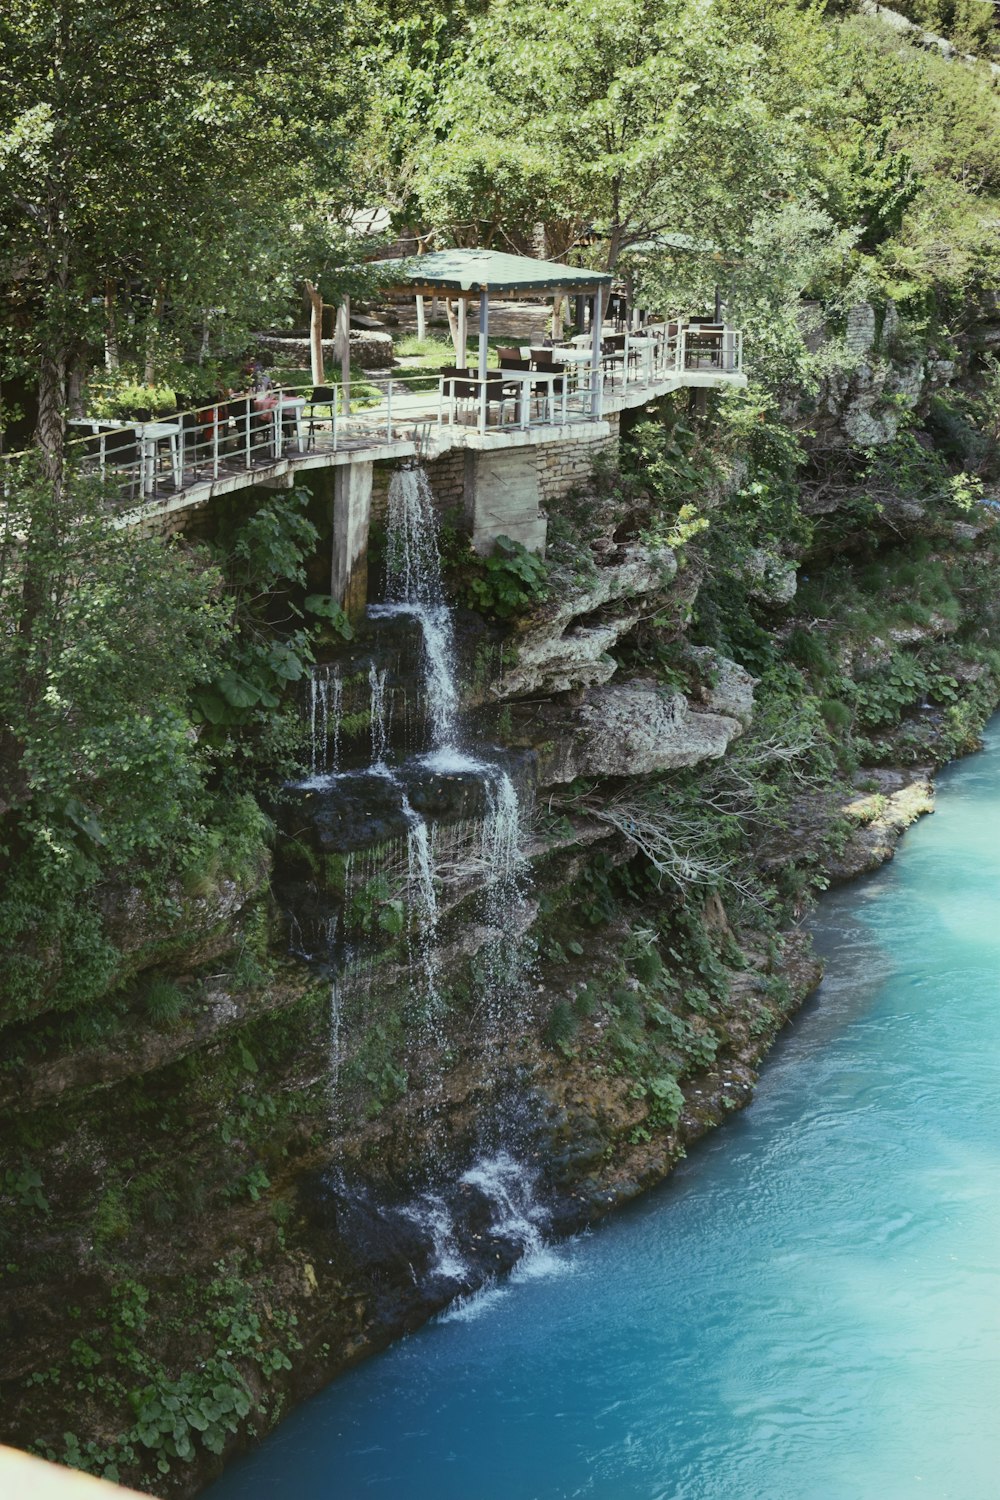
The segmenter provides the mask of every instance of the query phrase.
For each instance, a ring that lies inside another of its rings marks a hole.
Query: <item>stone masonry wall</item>
[[[439,512],[462,508],[463,503],[465,479],[465,450],[457,449],[425,465]],[[397,464],[393,461],[375,462],[373,474],[371,519],[373,523],[382,523],[386,517],[389,485]]]
[[[537,451],[539,489],[543,505],[551,506],[575,490],[585,489],[590,479],[594,461],[600,454],[616,447],[619,440],[619,423],[617,415],[609,419],[613,430],[609,437],[598,437],[570,442],[557,442],[540,447]]]

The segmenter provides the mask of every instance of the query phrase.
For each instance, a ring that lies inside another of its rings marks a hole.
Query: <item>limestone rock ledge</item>
[[[620,777],[646,775],[695,765],[703,761],[721,758],[745,727],[739,718],[721,713],[696,710],[683,694],[668,690],[655,680],[639,679],[628,682],[593,688],[576,714],[574,726],[540,754],[539,779],[542,786],[569,782],[580,776]]]
[[[750,727],[754,706],[754,690],[757,680],[742,667],[708,647],[690,647],[689,654],[697,663],[701,672],[709,678],[709,685],[701,689],[698,707],[713,713],[736,719],[744,729]]]
[[[618,665],[607,653],[638,621],[650,596],[662,592],[677,574],[677,561],[671,549],[625,548],[620,562],[599,569],[593,578],[570,586],[539,615],[517,639],[517,662],[492,689],[497,698],[506,699],[568,691],[580,687],[589,688],[605,684],[614,674]],[[635,600],[637,605],[609,618],[585,623],[588,617],[614,603]]]

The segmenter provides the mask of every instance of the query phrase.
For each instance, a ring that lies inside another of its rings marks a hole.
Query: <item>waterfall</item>
[[[379,767],[386,763],[388,731],[386,700],[386,681],[387,673],[385,668],[378,669],[372,661],[369,671],[372,765]]]
[[[425,472],[417,468],[404,468],[396,471],[391,480],[388,498],[387,575],[386,597],[389,602],[435,607],[444,605],[441,563],[437,540],[437,527],[431,487]]]
[[[457,737],[458,694],[455,680],[453,631],[450,611],[445,604],[427,605],[408,601],[369,606],[368,615],[373,620],[409,617],[415,621],[421,631],[424,689],[431,741],[435,747],[445,748],[454,744]]]
[[[330,1053],[329,1064],[330,1086],[330,1107],[332,1116],[336,1107],[341,1059],[341,994],[339,978],[335,977],[331,980],[330,1001]]]
[[[442,1195],[428,1192],[423,1194],[412,1204],[405,1206],[401,1211],[404,1217],[428,1233],[433,1249],[433,1259],[428,1272],[431,1277],[457,1281],[465,1279],[470,1273],[469,1263],[463,1258],[457,1243],[455,1224],[450,1210]]]
[[[423,752],[403,757],[391,731],[398,698],[391,690],[384,646],[342,670],[335,665],[317,667],[309,683],[308,716],[312,775],[295,786],[310,797],[321,851],[346,857],[331,893],[324,865],[296,865],[301,921],[291,916],[291,948],[322,969],[330,981],[329,1066],[333,1099],[350,1049],[351,1014],[356,1012],[365,960],[388,935],[405,942],[414,1012],[420,1016],[411,1039],[426,1060],[428,1108],[443,1081],[442,1058],[447,1046],[440,954],[442,914],[459,904],[475,936],[478,1002],[473,1011],[498,1064],[513,1005],[523,986],[520,940],[525,926],[527,866],[522,850],[522,811],[511,775],[494,757],[474,758],[461,745],[454,620],[444,594],[433,497],[426,474],[410,467],[393,475],[389,493],[385,602],[368,606],[368,621],[401,619],[403,627],[388,649],[419,636],[420,686],[415,697],[424,712]],[[350,754],[355,755],[354,727],[361,719],[354,693],[367,674],[371,763],[364,769],[341,768],[341,725],[351,727]],[[321,932],[333,895],[342,924]],[[450,791],[449,776],[466,783]],[[391,666],[394,689],[399,667]]]
[[[310,678],[309,693],[311,771],[313,775],[337,772],[339,763],[339,746],[343,679],[337,666],[322,665],[315,668]],[[332,730],[332,748],[330,743]]]
[[[434,874],[427,824],[413,809],[405,792],[402,791],[402,807],[408,823],[407,848],[408,888],[415,929],[409,940],[416,945],[416,956],[423,974],[429,1018],[439,1004],[437,973],[436,934],[438,913]]]
[[[409,615],[421,629],[428,717],[434,747],[445,747],[455,744],[458,702],[451,612],[445,602],[432,491],[425,472],[410,468],[397,471],[390,482],[388,519],[386,603],[368,611],[373,618]]]
[[[522,818],[516,791],[509,774],[499,766],[483,767],[488,809],[482,825],[481,845],[486,877],[482,899],[483,919],[490,934],[480,954],[480,967],[488,981],[486,1000],[489,1019],[495,1026],[505,1003],[513,999],[522,982],[522,934],[528,866],[522,850]]]

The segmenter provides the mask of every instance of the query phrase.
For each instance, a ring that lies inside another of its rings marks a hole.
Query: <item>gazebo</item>
[[[488,249],[466,249],[456,248],[376,263],[379,269],[391,270],[396,279],[384,286],[384,290],[414,296],[445,296],[459,301],[460,342],[464,333],[468,303],[479,301],[479,334],[478,377],[486,380],[490,300],[515,300],[526,295],[559,294],[592,298],[592,340],[595,351],[600,349],[602,318],[602,293],[613,281],[609,274]],[[600,378],[600,362],[595,358],[593,379],[596,386]]]

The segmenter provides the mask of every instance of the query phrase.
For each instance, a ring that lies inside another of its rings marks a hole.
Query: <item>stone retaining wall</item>
[[[619,417],[614,415],[608,418],[612,431],[610,436],[576,440],[572,442],[557,442],[540,447],[537,452],[539,486],[542,503],[551,508],[572,492],[586,488],[590,480],[595,459],[601,454],[616,449],[619,439]]]
[[[361,368],[375,370],[390,369],[394,362],[392,338],[388,333],[351,329],[350,335],[351,363]],[[259,348],[275,356],[278,361],[291,365],[310,366],[310,344],[308,339],[259,334],[254,336]],[[336,357],[334,339],[323,339],[323,358],[328,367],[328,379],[340,373]]]

